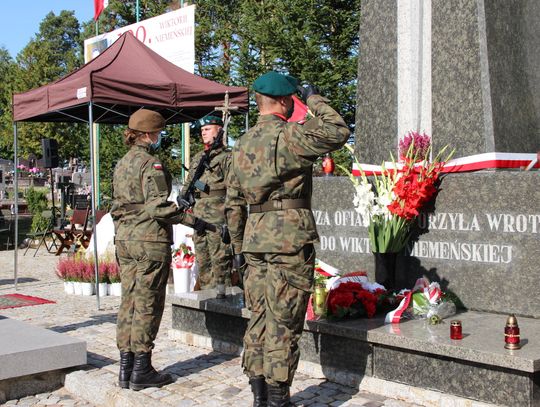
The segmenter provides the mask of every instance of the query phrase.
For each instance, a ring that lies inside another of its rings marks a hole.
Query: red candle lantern
[[[521,345],[520,344],[520,332],[518,324],[517,319],[514,314],[508,316],[504,332],[505,340],[505,349],[515,350],[520,349]]]
[[[322,169],[326,176],[328,176],[332,175],[335,169],[335,165],[333,160],[330,154],[326,154],[322,162]]]
[[[450,324],[450,338],[453,340],[460,340],[463,338],[461,321],[457,320],[452,320]]]

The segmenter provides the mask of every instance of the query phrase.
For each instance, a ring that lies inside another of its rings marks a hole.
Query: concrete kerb
[[[113,384],[109,375],[105,376],[100,376],[92,372],[76,371],[66,375],[64,386],[67,391],[77,398],[83,399],[96,406],[117,407],[142,406],[149,407],[164,407],[162,403],[143,393],[120,388]]]

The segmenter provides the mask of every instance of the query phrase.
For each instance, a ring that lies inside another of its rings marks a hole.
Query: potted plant
[[[99,276],[98,291],[100,296],[105,296],[108,294],[109,278],[109,266],[107,260],[106,260],[99,262]]]
[[[56,269],[56,274],[64,283],[64,289],[67,294],[74,294],[74,287],[71,273],[70,272],[70,264],[71,259],[61,259],[58,263]]]
[[[93,262],[88,261],[83,258],[78,259],[81,272],[81,294],[83,295],[90,296],[94,294],[95,276],[94,266]]]
[[[121,284],[120,271],[118,265],[115,260],[106,262],[107,268],[108,278],[110,283],[109,286],[109,295],[116,296],[121,296],[122,291],[121,288]]]
[[[81,265],[78,259],[74,257],[68,257],[67,261],[68,270],[68,274],[73,283],[74,291],[73,293],[76,295],[82,295],[82,272]]]

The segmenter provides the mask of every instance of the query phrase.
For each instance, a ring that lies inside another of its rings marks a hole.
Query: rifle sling
[[[299,199],[292,199],[272,200],[265,202],[261,204],[257,204],[249,205],[249,214],[290,209],[311,209],[310,201],[307,199],[301,198]]]

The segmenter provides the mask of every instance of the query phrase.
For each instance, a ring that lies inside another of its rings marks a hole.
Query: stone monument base
[[[364,382],[389,381],[416,387],[495,404],[529,406],[540,406],[540,344],[536,340],[540,335],[540,320],[528,318],[519,318],[523,348],[516,351],[504,350],[504,330],[506,315],[469,311],[455,316],[462,321],[464,338],[458,342],[449,339],[449,322],[432,326],[421,320],[403,322],[397,325],[384,325],[384,315],[371,319],[357,319],[337,322],[321,321],[306,321],[301,342],[301,360],[299,368],[317,376],[322,375],[332,381],[366,390]],[[173,309],[172,335],[177,339],[196,345],[238,354],[242,347],[242,338],[250,313],[243,305],[241,289],[234,287],[225,300],[217,300],[213,290],[169,296]],[[429,403],[434,399],[430,397],[422,402]],[[410,400],[418,404],[423,400]]]
[[[19,321],[0,316],[0,403],[10,400],[57,389],[61,387],[68,368],[86,364],[86,342]]]

